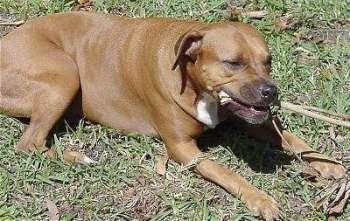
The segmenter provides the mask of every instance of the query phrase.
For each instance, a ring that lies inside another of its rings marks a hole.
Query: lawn
[[[18,155],[13,151],[25,126],[18,120],[0,114],[0,220],[46,220],[55,216],[51,213],[57,208],[61,220],[256,220],[239,200],[215,185],[206,181],[180,165],[170,161],[165,175],[159,175],[153,167],[166,153],[162,142],[154,138],[136,134],[122,135],[115,130],[83,121],[74,129],[64,123],[54,136],[54,144],[57,149],[70,148],[80,150],[98,162],[95,166],[70,166],[60,160],[50,161],[38,154]],[[119,0],[96,0],[92,6],[86,5],[80,9],[136,17],[161,16],[201,20],[207,22],[227,20],[237,20],[252,24],[265,34],[273,57],[272,74],[279,87],[281,100],[324,108],[340,113],[350,114],[350,9],[348,1],[338,0],[316,0],[312,1],[292,0],[231,1],[223,0],[202,1],[198,0],[181,0],[177,1],[163,0],[135,1]],[[325,212],[321,208],[316,210],[316,200],[323,188],[334,182],[318,178],[318,182],[312,182],[302,177],[303,166],[291,156],[270,148],[269,144],[252,139],[237,131],[232,126],[224,125],[215,130],[209,131],[202,137],[201,142],[208,150],[210,157],[240,173],[254,185],[272,195],[281,204],[283,220],[326,220]],[[283,123],[289,130],[303,138],[315,149],[350,164],[345,158],[350,156],[350,133],[348,129],[287,112],[283,112]],[[66,0],[0,0],[0,16],[12,21],[25,20],[48,14],[76,9],[79,2]],[[337,220],[350,220],[350,204],[349,203]],[[252,18],[245,12],[262,11],[268,12],[260,18]],[[1,37],[14,27],[0,26]]]

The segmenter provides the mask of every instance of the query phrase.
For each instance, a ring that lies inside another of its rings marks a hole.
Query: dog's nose
[[[259,87],[259,90],[263,99],[267,102],[269,103],[274,101],[277,97],[277,91],[278,91],[277,87],[271,84],[264,84]]]

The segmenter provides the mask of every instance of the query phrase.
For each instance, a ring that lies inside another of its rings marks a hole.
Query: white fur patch
[[[219,123],[218,112],[218,108],[217,101],[211,96],[207,93],[203,93],[202,96],[197,105],[197,119],[201,122],[208,126],[210,128],[215,128]]]

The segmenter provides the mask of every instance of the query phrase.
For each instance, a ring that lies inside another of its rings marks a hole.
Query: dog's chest
[[[198,101],[197,106],[197,120],[198,120],[203,123],[210,128],[214,128],[219,124],[218,109],[217,101],[207,93],[202,93],[202,98]]]

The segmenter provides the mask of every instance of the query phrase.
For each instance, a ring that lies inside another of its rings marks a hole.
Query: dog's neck
[[[181,108],[189,115],[193,118],[202,123],[209,128],[215,128],[220,122],[218,114],[218,105],[216,100],[210,95],[206,92],[202,91],[199,91],[198,87],[193,82],[188,75],[182,75],[180,82],[178,78],[178,80],[173,82],[173,86],[176,85],[171,92],[173,99],[177,104]]]
[[[216,100],[210,95],[202,89],[196,77],[196,72],[198,72],[193,64],[189,61],[185,59],[179,60],[178,67],[174,71],[169,77],[173,81],[167,82],[173,99],[181,109],[185,111],[190,116],[206,126],[205,128],[215,128],[220,122],[218,114],[218,105]],[[171,82],[171,85],[168,84]]]

